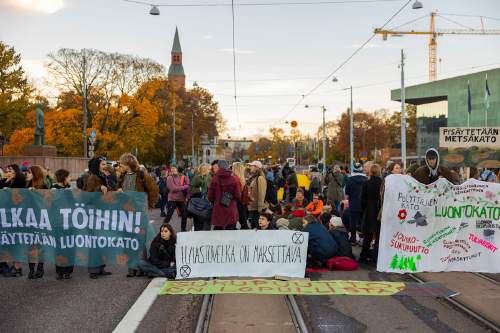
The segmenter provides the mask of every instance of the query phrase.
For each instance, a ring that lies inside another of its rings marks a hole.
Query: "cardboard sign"
[[[500,148],[500,127],[440,127],[439,132],[439,146],[445,148],[460,148],[483,147]]]
[[[377,267],[378,271],[403,273],[410,272],[420,272],[459,271],[500,273],[500,201],[500,184],[483,182],[471,179],[460,185],[454,185],[443,178],[429,185],[420,184],[413,177],[402,175],[390,175],[385,180],[385,191]]]
[[[268,277],[279,275],[294,277],[304,277],[307,253],[308,233],[292,231],[269,231],[239,230],[237,231],[212,231],[184,232],[177,235],[176,257],[177,279],[207,277],[224,277],[235,276]]]
[[[342,280],[322,281],[287,281],[265,280],[211,280],[205,281],[201,280],[193,281],[167,281],[161,290],[160,295],[210,294],[257,294],[280,295],[349,295],[372,296],[388,296],[393,295],[405,289],[405,284],[400,282],[374,281],[346,281]]]

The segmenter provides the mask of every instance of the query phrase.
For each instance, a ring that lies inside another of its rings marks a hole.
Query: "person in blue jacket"
[[[311,214],[303,218],[304,232],[309,232],[308,247],[308,262],[313,266],[323,266],[324,262],[335,255],[338,250],[338,246],[336,242],[325,227],[314,217]]]

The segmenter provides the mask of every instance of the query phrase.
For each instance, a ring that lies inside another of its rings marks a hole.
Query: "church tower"
[[[176,27],[173,45],[171,53],[171,64],[169,68],[168,75],[168,79],[176,82],[177,86],[179,87],[185,88],[185,75],[182,63],[182,52],[179,37],[178,31],[177,27]]]

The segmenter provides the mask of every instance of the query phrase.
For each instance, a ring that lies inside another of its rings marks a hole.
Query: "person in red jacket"
[[[212,218],[212,225],[214,226],[214,230],[236,230],[236,225],[238,218],[237,200],[240,200],[241,194],[241,184],[239,179],[230,172],[228,162],[224,160],[218,160],[218,170],[212,178],[208,191],[208,200],[213,203]]]

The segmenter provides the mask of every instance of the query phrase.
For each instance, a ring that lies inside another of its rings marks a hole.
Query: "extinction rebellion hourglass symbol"
[[[294,232],[292,236],[292,242],[295,244],[299,245],[303,243],[304,241],[304,236],[303,234],[299,232]]]
[[[189,277],[191,272],[191,268],[188,265],[184,265],[180,267],[180,273],[181,277],[185,278]]]

